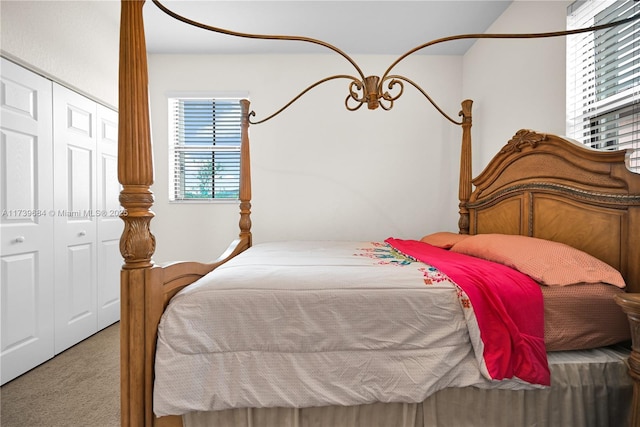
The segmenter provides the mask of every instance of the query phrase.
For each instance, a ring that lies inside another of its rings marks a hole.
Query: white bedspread
[[[384,245],[367,242],[285,242],[256,245],[174,296],[160,323],[155,369],[154,410],[157,416],[240,407],[305,407],[329,405],[353,405],[377,402],[421,402],[433,392],[448,387],[467,387],[532,388],[518,381],[490,381],[482,374],[471,342],[477,342],[478,331],[472,319],[466,319],[458,298],[459,288],[424,264],[396,257]]]

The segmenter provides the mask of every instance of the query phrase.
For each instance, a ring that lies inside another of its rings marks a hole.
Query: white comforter
[[[154,410],[157,416],[240,407],[304,407],[330,405],[352,405],[376,402],[420,402],[438,389],[467,386],[514,388],[532,387],[517,381],[490,381],[482,365],[482,350],[474,317],[461,308],[459,298],[461,291],[445,277],[425,264],[398,256],[383,244],[366,242],[284,242],[257,245],[212,272],[174,297],[163,316],[159,329],[155,371]]]

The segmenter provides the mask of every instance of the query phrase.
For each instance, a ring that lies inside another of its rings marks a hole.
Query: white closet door
[[[1,66],[0,117],[0,243],[0,321],[1,327],[0,377],[3,384],[52,357],[54,353],[54,318],[53,295],[54,291],[53,236],[53,178],[51,109],[52,95],[51,82],[2,58]]]
[[[56,322],[55,350],[56,354],[96,332],[97,328],[97,308],[96,221],[97,217],[96,194],[96,103],[55,83],[53,83],[54,109],[53,124],[55,145],[54,149],[55,215],[55,234],[54,238],[56,273],[55,288],[55,314]]]
[[[122,211],[119,201],[120,187],[117,175],[117,143],[118,129],[117,122],[118,116],[116,112],[98,104],[97,117],[98,122],[97,137],[98,158],[97,173],[97,202],[99,214],[96,219],[97,223],[98,283],[97,288],[98,296],[98,329],[102,329],[118,321],[120,317],[120,272],[123,261],[119,248],[119,243],[124,224],[119,216]]]

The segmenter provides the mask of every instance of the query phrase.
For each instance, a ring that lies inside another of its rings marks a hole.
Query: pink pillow
[[[449,250],[474,256],[506,265],[530,276],[539,283],[554,286],[562,286],[579,283],[607,283],[621,288],[625,288],[625,283],[620,272],[607,264],[588,254],[565,244],[542,239],[518,235],[490,234],[481,234],[472,236],[457,243]]]
[[[469,237],[469,235],[461,234],[450,232],[436,232],[422,237],[421,242],[427,243],[433,246],[445,249],[449,249],[457,243],[464,239]]]

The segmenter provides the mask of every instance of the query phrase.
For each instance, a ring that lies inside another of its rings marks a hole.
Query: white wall
[[[361,109],[351,113],[343,107],[349,85],[347,80],[338,80],[316,88],[279,116],[266,123],[251,127],[253,195],[253,229],[256,242],[289,239],[337,239],[380,240],[387,237],[418,238],[429,232],[446,229],[457,230],[457,188],[460,129],[442,118],[419,93],[409,86],[391,111]],[[274,112],[300,91],[319,79],[334,74],[356,74],[347,62],[336,55],[223,56],[151,55],[149,61],[156,182],[154,186],[156,218],[151,223],[157,240],[156,263],[177,259],[209,260],[217,256],[238,233],[238,205],[168,204],[167,176],[167,119],[166,92],[174,90],[248,90],[258,119]],[[417,56],[400,63],[395,72],[405,75],[423,86],[443,109],[457,120],[461,100],[461,56]],[[381,75],[396,57],[364,56],[355,58],[365,73]]]
[[[33,1],[1,0],[0,5],[0,46],[2,55],[62,84],[78,91],[110,107],[117,107],[118,93],[118,64],[120,3],[116,1],[93,0],[73,1]]]
[[[564,37],[557,38],[509,40],[479,39],[466,54],[463,61],[463,95],[474,100],[474,123],[472,127],[474,159],[474,176],[479,174],[493,156],[519,129],[526,128],[545,133],[564,134],[566,117],[565,108],[565,96],[566,88],[565,69],[566,41]],[[516,0],[489,29],[486,33],[518,33],[563,31],[566,27],[566,9],[571,1],[526,1]]]

